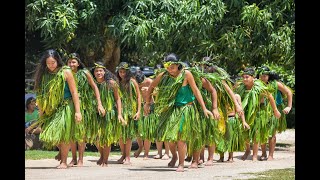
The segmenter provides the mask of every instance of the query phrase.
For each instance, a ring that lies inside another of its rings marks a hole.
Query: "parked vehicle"
[[[142,70],[143,74],[147,77],[151,76],[155,74],[154,72],[154,68],[152,67],[143,67]]]

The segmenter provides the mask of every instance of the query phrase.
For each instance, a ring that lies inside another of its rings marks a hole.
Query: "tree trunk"
[[[116,42],[116,40],[114,39],[108,39],[106,42],[104,49],[104,53],[103,60],[104,58],[104,63],[107,69],[114,73],[115,73],[116,67],[120,62],[120,48]]]

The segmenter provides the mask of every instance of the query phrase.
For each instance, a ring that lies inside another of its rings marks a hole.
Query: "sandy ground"
[[[135,158],[132,156],[131,161],[133,165],[127,165],[117,164],[116,161],[121,156],[109,156],[109,167],[101,167],[96,165],[97,157],[88,156],[84,157],[84,167],[71,167],[67,169],[55,169],[59,162],[53,159],[33,160],[25,160],[25,179],[33,180],[38,179],[51,179],[60,180],[64,179],[71,180],[82,180],[127,179],[139,180],[142,179],[150,179],[154,180],[159,179],[179,179],[183,180],[190,179],[246,179],[254,177],[251,173],[266,171],[270,169],[274,169],[295,168],[295,129],[289,129],[286,131],[277,135],[277,146],[273,161],[258,161],[252,162],[252,155],[245,161],[240,160],[244,152],[234,152],[234,163],[228,163],[226,162],[222,163],[214,161],[214,165],[196,169],[188,169],[189,164],[191,163],[185,162],[185,171],[181,173],[174,172],[176,168],[168,168],[167,165],[170,160],[163,160],[153,159],[152,157],[156,152],[150,153],[150,160],[143,160],[142,156]],[[219,160],[219,155],[215,154],[214,159]],[[207,158],[207,151],[205,151],[205,158]],[[261,155],[260,148],[258,155]],[[225,160],[228,156],[226,152]],[[71,158],[68,158],[68,162],[70,162]]]

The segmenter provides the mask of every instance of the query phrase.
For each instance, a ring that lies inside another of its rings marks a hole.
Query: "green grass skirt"
[[[42,131],[39,136],[40,140],[44,142],[44,146],[49,149],[50,149],[56,146],[61,143],[69,143],[72,141],[82,141],[83,139],[82,133],[78,131],[81,130],[81,123],[77,124],[76,125],[75,118],[75,113],[74,106],[73,102],[71,98],[67,99],[65,99],[57,108],[56,112],[54,113],[50,116],[43,115],[43,117],[39,119],[41,125]]]
[[[226,132],[224,137],[225,137],[227,148],[226,150],[229,152],[242,151],[246,150],[245,149],[245,136],[243,136],[244,129],[241,120],[237,117],[229,117],[227,121],[226,122]]]

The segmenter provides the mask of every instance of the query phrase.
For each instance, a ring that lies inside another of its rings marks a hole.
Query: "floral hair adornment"
[[[175,64],[182,64],[182,62],[178,61],[180,62],[167,61],[165,62],[163,62],[163,64],[164,68],[168,68],[170,65]]]
[[[101,68],[106,69],[106,67],[96,63],[94,63],[95,67],[93,68]]]

